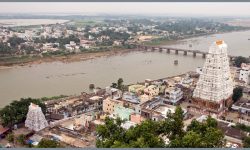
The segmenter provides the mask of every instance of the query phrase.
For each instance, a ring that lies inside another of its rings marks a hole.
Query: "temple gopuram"
[[[200,74],[199,79],[194,90],[192,99],[189,107],[189,111],[194,112],[199,114],[210,115],[216,117],[221,116],[226,109],[230,104],[232,102],[231,97],[233,93],[233,82],[230,71],[228,55],[227,54],[227,45],[223,40],[218,40],[211,45],[208,53],[206,57],[205,63],[202,69],[202,73]]]

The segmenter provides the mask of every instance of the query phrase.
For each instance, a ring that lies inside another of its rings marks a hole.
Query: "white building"
[[[166,88],[165,91],[165,97],[167,98],[167,102],[168,101],[175,104],[176,103],[182,99],[183,97],[183,93],[181,89],[180,88],[172,87],[168,87],[170,88]]]
[[[71,46],[75,47],[76,45],[77,44],[73,41],[70,41],[70,46]]]
[[[239,76],[239,80],[243,81],[247,84],[250,84],[250,65],[248,64],[242,63],[241,66],[241,68]]]
[[[184,78],[183,77],[180,83],[185,87],[189,87],[191,84],[192,86],[193,80],[190,76],[189,74],[186,74]]]
[[[203,107],[205,109],[201,110],[204,111],[208,110],[209,114],[210,113],[212,109],[214,114],[215,113],[221,112],[224,110],[226,102],[230,99],[233,92],[233,81],[231,77],[231,74],[229,66],[229,62],[227,52],[227,45],[224,41],[218,40],[211,45],[208,52],[205,63],[202,69],[202,73],[201,73],[195,89],[193,93],[193,98],[194,98],[193,102],[197,105],[199,105],[199,108]]]
[[[239,80],[244,81],[246,84],[250,84],[250,70],[241,69],[240,72],[239,76]]]

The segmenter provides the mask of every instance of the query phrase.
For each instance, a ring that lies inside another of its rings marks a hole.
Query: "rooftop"
[[[250,100],[242,98],[241,99],[234,103],[233,106],[245,108],[250,109]]]
[[[223,131],[226,136],[232,137],[238,139],[240,139],[241,140],[243,136],[243,133],[238,129],[234,128],[230,126],[229,127],[229,123],[221,122],[219,121],[218,123],[218,127]]]

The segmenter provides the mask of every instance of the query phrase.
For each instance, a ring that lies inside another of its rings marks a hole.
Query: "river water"
[[[96,87],[101,87],[103,88],[109,85],[113,82],[116,82],[121,76],[126,84],[139,82],[148,79],[157,79],[184,73],[188,71],[195,71],[196,67],[202,66],[204,62],[204,59],[198,55],[194,59],[191,55],[185,56],[180,52],[179,55],[172,54],[168,54],[165,52],[132,52],[124,54],[108,57],[102,57],[92,60],[78,62],[74,62],[65,64],[60,62],[44,63],[37,65],[9,68],[11,69],[0,69],[0,108],[16,99],[18,100],[22,97],[34,97],[53,96],[63,94],[69,95],[74,94],[78,94],[83,91],[89,92],[89,84],[94,83]],[[218,39],[223,39],[228,44],[229,54],[249,56],[250,54],[250,31],[245,31],[243,32],[235,32],[187,39],[171,43],[172,44],[166,46],[171,47],[186,48],[200,50],[208,50],[209,45],[214,41]],[[179,64],[174,66],[174,60],[178,60]],[[192,47],[188,46],[192,43]]]

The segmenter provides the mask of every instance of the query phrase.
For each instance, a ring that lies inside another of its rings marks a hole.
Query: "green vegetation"
[[[47,139],[42,139],[39,143],[37,147],[38,148],[62,148],[62,147],[59,142],[53,140]]]
[[[246,148],[250,148],[250,137],[248,136],[246,137],[244,137],[242,141],[243,143],[243,147]]]
[[[0,54],[10,54],[12,51],[11,47],[8,46],[7,43],[4,43],[0,42]]]
[[[165,147],[174,148],[178,147],[207,148],[211,148],[222,147],[224,143],[224,136],[221,130],[217,129],[217,121],[209,116],[205,122],[201,123],[195,120],[187,127],[187,131],[183,130],[184,125],[183,120],[184,116],[181,107],[177,107],[175,113],[171,114],[169,112],[166,119],[162,121],[157,121],[147,120],[137,125],[126,130],[120,126],[124,121],[119,118],[115,120],[110,118],[105,118],[105,125],[99,125],[96,130],[97,132],[97,139],[96,146],[99,148],[127,148],[131,147],[136,148],[142,148]],[[166,144],[163,140],[162,137],[168,138],[170,142]]]
[[[25,145],[25,135],[24,134],[20,134],[17,138],[17,140],[16,138],[17,142],[23,145]]]
[[[104,38],[100,41],[96,41],[96,45],[99,46],[110,46],[114,44],[112,43],[116,40],[124,42],[123,43],[129,39],[130,35],[128,33],[124,32],[116,32],[113,30],[108,29],[106,30],[102,30],[101,32],[97,33],[92,33],[88,32],[89,30],[89,28],[85,28],[85,32],[87,33],[83,35],[87,38],[89,38],[89,36],[91,36],[95,39],[97,39],[99,37],[110,37],[108,38]]]
[[[41,100],[42,101],[54,100],[64,98],[69,96],[65,95],[60,95],[58,96],[46,97],[42,97]]]
[[[231,126],[233,127],[241,130],[242,131],[250,133],[250,126],[248,126],[244,124],[237,123],[235,126]],[[248,136],[244,136],[246,137],[243,137],[242,141],[243,143],[243,147],[246,148],[250,148],[250,137]]]
[[[242,87],[238,87],[234,88],[233,92],[232,99],[234,102],[238,101],[242,96],[243,95],[243,91]]]
[[[220,31],[225,32],[236,30],[244,29],[244,27],[230,26],[226,24],[214,22],[213,21],[198,19],[183,19],[175,22],[169,23],[170,22],[159,23],[156,29],[164,30],[170,32],[181,32],[187,35],[197,34],[206,33],[206,30],[211,30],[215,31],[216,30]]]
[[[22,43],[27,42],[21,38],[20,38],[16,36],[12,36],[14,37],[10,37],[7,42],[11,44],[9,45],[13,48],[18,48],[16,47]]]
[[[92,20],[74,20],[76,28],[77,27],[92,26],[104,23],[102,21]]]
[[[236,67],[241,67],[241,64],[244,63],[249,63],[249,59],[245,57],[241,56],[239,56],[235,58],[234,63]]]
[[[0,57],[0,64],[3,65],[8,65],[19,64],[31,62],[37,60],[41,58],[40,56],[30,56],[26,55],[24,56],[14,56],[4,57]]]
[[[243,131],[248,132],[250,133],[250,126],[247,126],[244,124],[237,123],[236,126],[232,126],[235,128],[239,129]]]
[[[71,40],[72,41],[73,41],[78,44],[80,43],[80,39],[75,35],[70,35],[69,37],[65,37],[53,38],[43,38],[39,39],[39,38],[34,39],[34,43],[58,43],[60,44],[60,48],[66,44],[69,44]]]
[[[143,42],[143,44],[148,45],[154,45],[152,46],[157,45],[161,45],[166,43],[170,41],[171,41],[171,39],[164,37],[159,37],[161,38],[157,38],[153,39],[150,41]]]
[[[123,91],[127,88],[126,85],[123,84],[123,79],[121,78],[119,78],[117,82],[118,83],[112,83],[111,87],[114,88],[116,88]]]
[[[121,78],[119,78],[117,82],[117,88],[121,90],[123,87],[123,79]]]
[[[9,133],[6,137],[9,142],[14,142],[14,134],[13,133]]]
[[[45,105],[40,99],[25,98],[21,98],[21,100],[19,101],[16,100],[12,102],[11,103],[0,110],[0,115],[1,121],[4,126],[12,126],[17,123],[24,122],[26,118],[26,116],[28,112],[28,108],[31,102],[32,103],[39,105],[42,109],[43,112],[45,113],[46,110]]]

